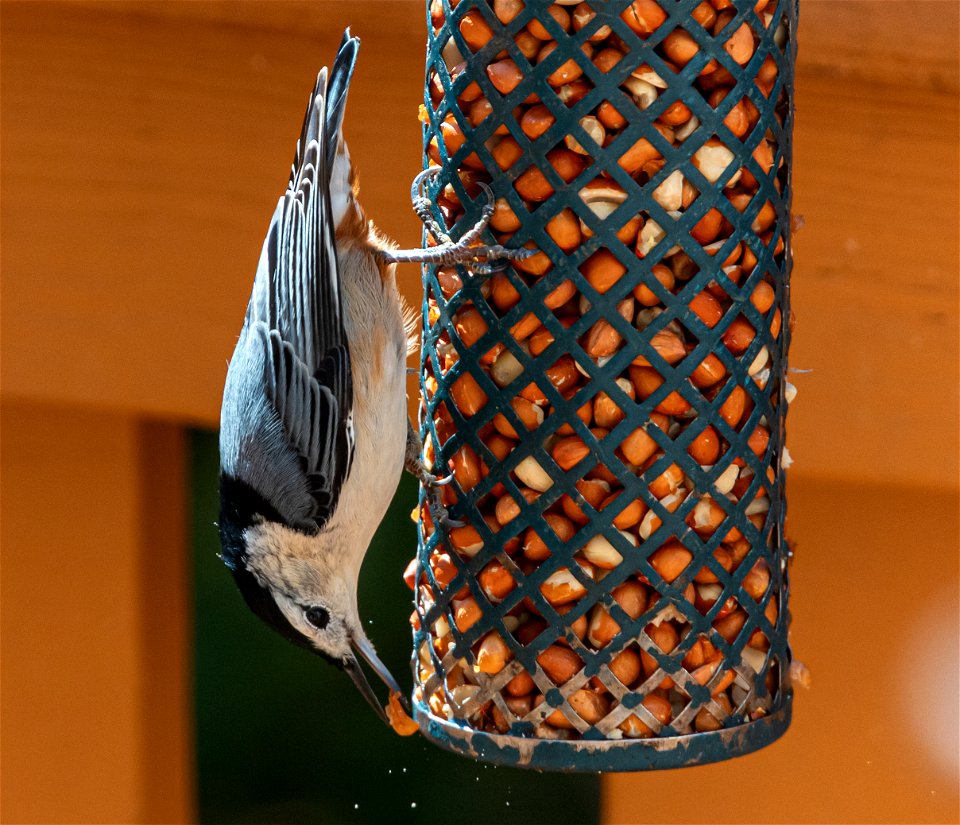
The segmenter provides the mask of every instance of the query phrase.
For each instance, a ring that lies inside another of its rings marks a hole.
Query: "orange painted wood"
[[[8,397],[71,401],[213,425],[217,421],[220,389],[274,199],[279,195],[311,79],[318,66],[330,60],[343,26],[351,23],[364,42],[346,127],[368,211],[389,234],[412,246],[420,234],[408,204],[408,181],[419,165],[419,130],[416,118],[423,68],[423,11],[420,0],[394,2],[3,4],[3,391]],[[795,208],[807,221],[798,238],[794,298],[799,321],[792,364],[815,372],[795,379],[801,393],[790,418],[790,445],[799,468],[817,475],[957,487],[958,345],[957,151],[956,3],[943,2],[892,3],[856,0],[804,0],[801,14]],[[400,283],[411,304],[420,303],[418,272],[406,266]]]
[[[2,729],[0,738],[3,784],[0,818],[5,822],[194,822],[188,633],[183,435],[168,425],[141,426],[130,416],[6,402],[2,408],[2,585]]]

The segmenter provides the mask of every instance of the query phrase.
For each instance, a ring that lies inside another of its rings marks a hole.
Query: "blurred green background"
[[[495,823],[527,825],[534,823],[599,823],[600,780],[596,775],[551,775],[479,764],[436,748],[419,737],[398,738],[375,717],[347,677],[321,660],[283,640],[249,612],[217,554],[217,436],[211,432],[195,432],[191,438],[192,522],[195,593],[195,693],[199,821],[206,823]],[[379,654],[404,687],[411,684],[409,616],[413,597],[400,576],[416,548],[416,531],[408,516],[416,498],[416,483],[407,474],[370,550],[361,577],[360,609]]]

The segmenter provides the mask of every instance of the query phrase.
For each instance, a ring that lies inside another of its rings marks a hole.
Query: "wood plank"
[[[213,425],[217,422],[220,388],[271,206],[279,192],[310,77],[321,62],[329,61],[343,26],[351,22],[364,41],[346,129],[361,175],[364,203],[388,233],[409,243],[419,236],[405,193],[420,156],[415,106],[421,94],[423,8],[419,1],[347,3],[179,3],[49,4],[3,4],[3,335],[5,396],[91,404]],[[795,207],[807,220],[798,238],[794,298],[799,321],[792,362],[816,372],[796,379],[802,393],[790,419],[790,443],[801,468],[808,472],[850,478],[882,477],[913,483],[957,486],[957,228],[957,205],[956,3],[887,4],[881,0],[803,0],[798,88]],[[410,266],[402,274],[402,288],[412,304],[420,302],[418,272]],[[940,381],[925,377],[934,363]]]
[[[6,822],[195,822],[192,780],[190,673],[184,446],[182,431],[168,424],[142,424],[128,416],[71,408],[5,402],[2,406],[2,545],[3,707],[0,746],[4,777],[0,820]]]
[[[419,167],[418,99],[422,99],[423,48],[397,48],[397,43],[422,44],[422,14],[409,3],[348,10],[348,4],[326,6],[324,36],[113,12],[110,6],[19,3],[3,7],[3,179],[5,392],[12,396],[77,401],[215,423],[226,363],[237,335],[266,228],[283,187],[303,112],[318,66],[332,59],[344,26],[351,20],[366,33],[345,127],[361,172],[364,204],[388,234],[418,243],[420,225],[408,206],[410,178]],[[414,295],[417,271],[408,266],[403,287]]]
[[[3,471],[3,606],[2,733],[3,788],[2,817],[3,822],[134,821],[140,816],[141,776],[136,757],[144,746],[139,716],[141,687],[138,603],[136,428],[128,417],[4,404],[2,409]],[[105,794],[104,777],[109,777],[110,792]]]
[[[137,594],[140,624],[141,722],[144,746],[139,755],[141,774],[141,821],[178,823],[197,822],[193,692],[194,670],[193,666],[194,626],[192,610],[192,573],[188,523],[189,489],[187,443],[187,431],[170,422],[138,421],[138,491],[139,578]]]
[[[602,822],[614,825],[641,823],[954,822],[958,811],[956,674],[958,665],[958,495],[892,486],[833,483],[807,477],[791,483],[790,533],[798,542],[791,584],[791,648],[812,672],[812,688],[795,696],[793,725],[782,740],[754,754],[731,761],[675,771],[606,775],[603,783]],[[921,548],[923,575],[912,575],[908,549]]]

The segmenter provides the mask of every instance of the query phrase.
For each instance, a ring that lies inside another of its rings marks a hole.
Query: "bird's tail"
[[[316,164],[319,168],[319,187],[324,196],[329,198],[333,226],[338,227],[348,211],[360,212],[355,200],[354,177],[347,147],[342,134],[342,125],[350,83],[355,67],[360,41],[346,29],[331,71],[324,67],[319,74],[304,119],[290,178],[290,189],[296,190],[304,171],[304,164]],[[308,157],[308,148],[313,140],[317,142],[320,156]]]

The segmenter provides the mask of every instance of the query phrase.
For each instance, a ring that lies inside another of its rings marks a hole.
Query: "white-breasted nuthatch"
[[[357,184],[340,126],[360,42],[346,31],[330,75],[325,68],[319,74],[307,108],[287,189],[276,207],[262,251],[244,322],[227,374],[221,414],[220,533],[223,557],[249,607],[282,635],[346,670],[381,719],[387,718],[354,653],[359,653],[391,691],[401,691],[363,631],[357,608],[357,579],[367,548],[395,492],[404,466],[431,486],[433,504],[438,506],[437,483],[420,462],[421,443],[406,414],[406,359],[411,347],[412,323],[396,287],[395,264],[402,261],[462,263],[475,271],[489,271],[493,259],[525,257],[527,251],[475,245],[492,211],[490,191],[481,222],[454,244],[429,215],[429,204],[419,193],[424,174],[414,182],[415,208],[440,244],[427,249],[395,250],[367,219],[357,200]]]

